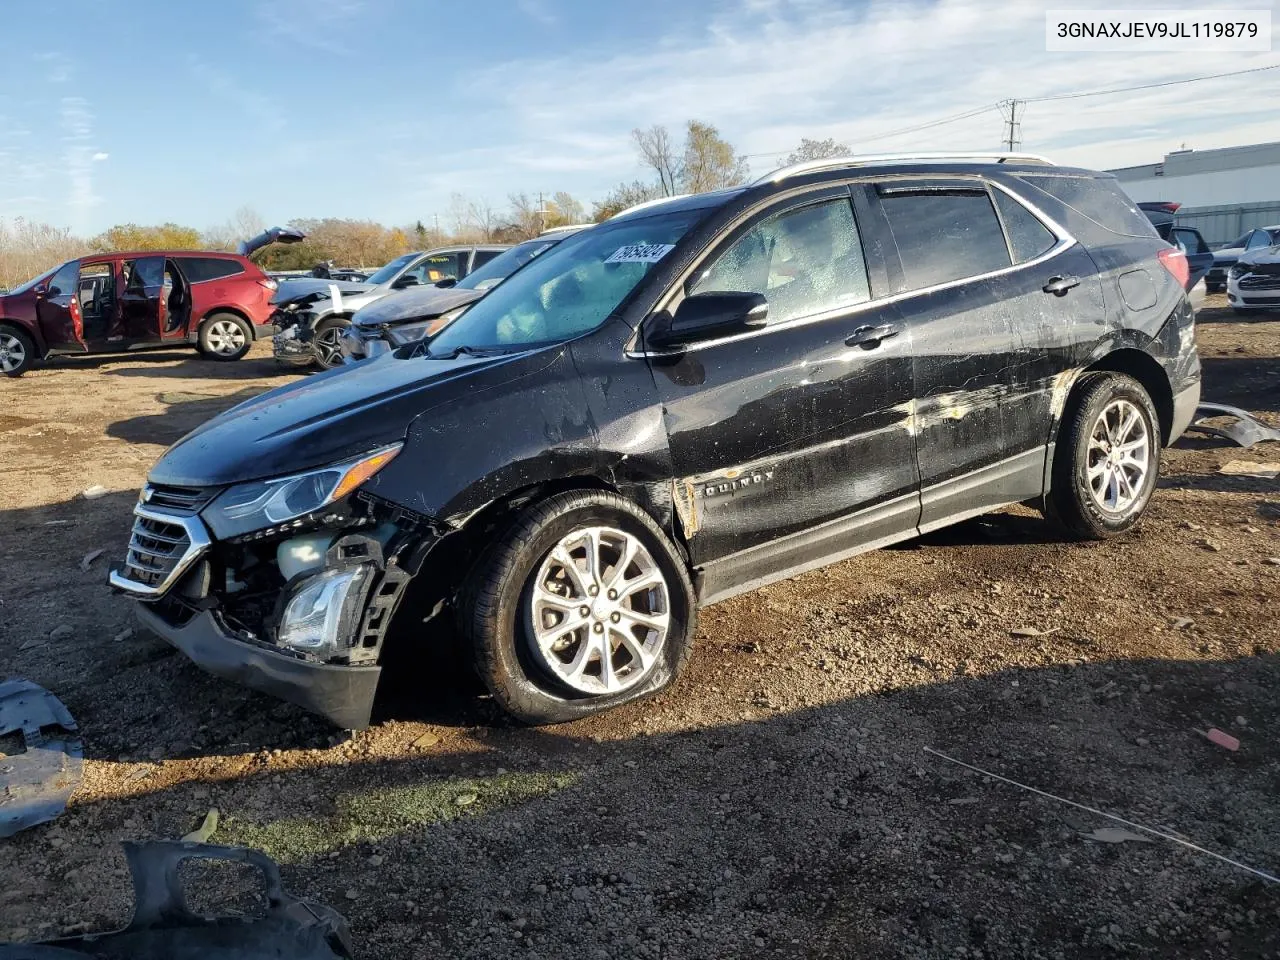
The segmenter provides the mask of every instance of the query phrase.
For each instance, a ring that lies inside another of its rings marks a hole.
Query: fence
[[[1210,245],[1228,243],[1253,228],[1280,224],[1280,200],[1275,201],[1178,209],[1176,216],[1176,225],[1196,228]]]

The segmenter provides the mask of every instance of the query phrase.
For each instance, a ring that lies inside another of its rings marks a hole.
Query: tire
[[[11,326],[0,326],[0,372],[9,377],[17,378],[32,368],[37,360],[37,352],[35,344],[31,337],[19,328]]]
[[[203,321],[198,332],[197,346],[200,353],[208,359],[226,362],[238,360],[247,354],[253,343],[254,337],[252,329],[246,321],[236,315],[228,313],[213,313]]]
[[[1158,416],[1147,391],[1131,376],[1109,372],[1095,372],[1082,377],[1072,394],[1059,429],[1049,497],[1050,514],[1073,539],[1096,540],[1116,536],[1136,524],[1146,510],[1158,478],[1162,438]]]
[[[468,578],[457,609],[460,632],[472,648],[478,674],[497,702],[511,715],[532,726],[559,723],[591,715],[653,694],[669,685],[680,673],[689,655],[696,626],[695,593],[683,561],[656,523],[636,505],[616,494],[599,491],[576,491],[559,494],[526,508],[481,556]],[[593,542],[597,559],[614,554],[597,578],[576,567],[578,549],[586,558]],[[629,543],[636,545],[635,559],[619,572],[617,550]],[[582,622],[549,643],[548,639],[571,617]],[[553,554],[573,560],[577,574],[571,577]],[[665,625],[665,631],[631,620],[635,614]],[[538,589],[538,581],[564,590],[564,596]],[[559,617],[561,608],[570,612],[547,628],[547,616]],[[616,602],[607,585],[623,585]],[[583,547],[565,547],[565,542],[582,537]],[[643,588],[657,574],[663,586]],[[631,644],[625,643],[621,631],[630,630]],[[556,569],[565,577],[543,576]],[[609,650],[607,678],[604,650]]]
[[[342,317],[329,317],[319,322],[314,329],[312,340],[315,354],[315,362],[323,370],[335,369],[345,363],[340,344],[342,335],[350,323],[350,319]]]

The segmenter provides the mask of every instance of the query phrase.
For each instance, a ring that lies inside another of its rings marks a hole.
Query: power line
[[[858,143],[865,143],[921,131],[930,128],[970,118],[999,107],[999,104],[988,104],[981,107],[969,110],[962,113],[932,120],[913,126],[885,132],[867,137],[857,137]],[[755,158],[784,156],[794,151],[782,150],[769,153],[746,155],[748,159]]]
[[[1243,75],[1272,70],[1280,68],[1280,64],[1223,73],[1132,86],[1128,87],[1036,97],[1019,98],[1021,103],[1042,102],[1089,97],[1137,91]]]

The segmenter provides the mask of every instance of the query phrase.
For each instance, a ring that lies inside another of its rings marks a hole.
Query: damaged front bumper
[[[147,505],[149,499],[172,496],[149,487],[135,510],[135,525],[125,561],[112,567],[110,584],[139,602],[135,613],[142,625],[177,648],[205,670],[305,708],[348,730],[368,726],[381,671],[378,661],[391,621],[412,577],[439,536],[428,521],[361,494],[302,520],[221,541],[214,539],[200,514]]]
[[[182,625],[172,622],[150,606],[139,603],[135,614],[142,625],[168,642],[208,672],[282,699],[323,717],[343,729],[362,729],[368,726],[381,669],[378,665],[333,664],[303,659],[259,643],[252,643],[235,636],[212,610],[201,611]]]

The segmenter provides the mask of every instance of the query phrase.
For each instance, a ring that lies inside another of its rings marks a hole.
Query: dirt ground
[[[207,676],[131,623],[130,604],[107,591],[106,563],[122,554],[135,493],[166,444],[241,397],[287,381],[260,344],[248,360],[221,366],[183,352],[63,361],[0,387],[0,665],[57,693],[81,722],[87,754],[84,781],[61,818],[0,843],[0,939],[32,939],[123,924],[131,905],[119,840],[181,837],[213,807],[223,814],[214,842],[254,844],[281,860],[290,890],[332,904],[350,919],[358,958],[1089,957],[1280,957],[1280,886],[1162,838],[1104,843],[1085,835],[1116,823],[947,762],[925,748],[1168,833],[1268,873],[1280,874],[1280,602],[1280,482],[1221,475],[1224,462],[1280,460],[1280,444],[1244,450],[1195,434],[1165,452],[1160,489],[1141,527],[1117,542],[1065,544],[1028,509],[992,516],[761,590],[704,610],[691,668],[675,687],[651,701],[550,730],[506,724],[443,643],[398,675],[372,729],[348,738],[296,709]],[[1280,426],[1280,316],[1240,321],[1215,296],[1200,315],[1206,398],[1239,405]],[[1196,733],[1211,726],[1232,732],[1242,745],[1232,754]],[[203,904],[232,885],[218,874],[198,880]],[[110,492],[95,500],[80,495],[97,484]]]

